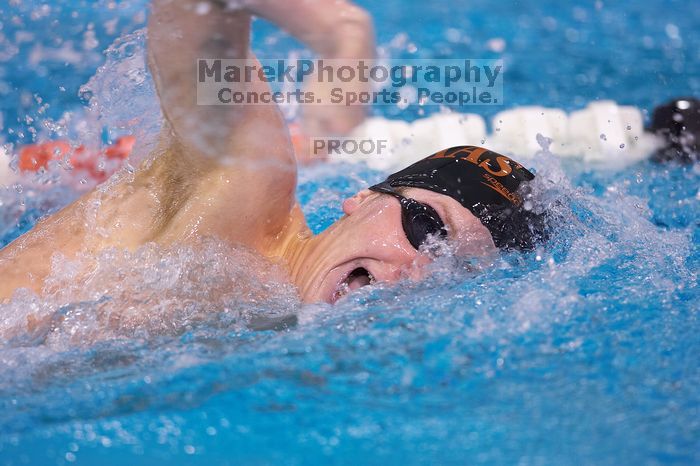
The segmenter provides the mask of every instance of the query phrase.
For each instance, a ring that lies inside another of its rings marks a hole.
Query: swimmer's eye
[[[400,200],[402,207],[402,225],[408,240],[415,249],[420,249],[421,245],[425,244],[430,236],[445,238],[447,237],[447,231],[444,224],[439,215],[431,206],[419,202],[414,199],[402,197]]]
[[[370,188],[375,191],[391,195],[400,201],[402,213],[402,226],[408,240],[413,247],[417,250],[427,241],[430,236],[435,236],[441,238],[447,238],[447,231],[444,223],[437,212],[431,206],[422,203],[414,199],[406,197],[396,191],[390,185],[378,185]]]

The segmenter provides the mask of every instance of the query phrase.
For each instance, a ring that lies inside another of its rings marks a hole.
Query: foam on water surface
[[[0,339],[8,347],[44,345],[59,350],[74,347],[88,347],[98,342],[120,338],[147,339],[160,336],[179,335],[201,322],[214,319],[233,330],[245,327],[253,317],[280,317],[293,313],[298,305],[296,291],[287,282],[284,272],[250,251],[230,248],[210,238],[195,246],[183,246],[163,249],[154,245],[143,246],[133,253],[115,248],[104,250],[96,257],[81,253],[75,258],[67,258],[57,252],[51,256],[52,271],[45,284],[41,298],[22,290],[0,312],[3,317]]]

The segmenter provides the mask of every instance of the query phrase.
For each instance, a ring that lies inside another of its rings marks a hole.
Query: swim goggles
[[[402,226],[406,236],[411,245],[417,250],[427,241],[429,236],[437,236],[441,238],[447,238],[447,231],[444,224],[439,215],[431,206],[422,203],[414,199],[405,197],[399,193],[392,187],[388,183],[384,182],[373,186],[368,189],[380,193],[388,194],[399,200],[401,206],[402,218]]]

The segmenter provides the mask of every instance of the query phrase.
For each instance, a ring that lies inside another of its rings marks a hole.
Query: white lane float
[[[634,162],[646,158],[657,148],[658,144],[655,136],[644,131],[643,116],[640,110],[631,106],[620,106],[611,101],[602,101],[589,104],[585,109],[573,112],[569,116],[569,136],[568,147],[563,148],[562,155],[573,156],[581,156],[587,162],[603,162],[607,161]]]
[[[490,147],[498,152],[516,154],[523,156],[528,156],[534,154],[542,149],[537,140],[537,133],[552,139],[552,148],[558,142],[568,141],[568,116],[563,110],[533,106],[507,110],[499,113],[492,118],[493,133],[489,139]]]
[[[597,101],[589,104],[586,108],[568,114],[560,109],[533,106],[510,109],[499,113],[492,119],[492,133],[487,135],[486,124],[483,118],[475,114],[441,113],[409,123],[402,121],[376,117],[368,119],[354,130],[350,136],[357,139],[383,139],[387,141],[389,150],[382,154],[359,155],[355,154],[331,154],[329,158],[333,161],[354,163],[363,162],[372,168],[380,170],[392,170],[401,168],[441,149],[457,145],[483,145],[499,152],[526,160],[541,152],[542,148],[538,142],[538,135],[553,139],[549,149],[554,155],[565,158],[577,158],[593,164],[616,165],[628,165],[648,157],[659,147],[660,141],[653,135],[644,131],[644,119],[641,110],[635,107],[618,105],[611,101]]]
[[[360,140],[386,141],[387,150],[366,155],[352,153],[329,154],[330,161],[357,163],[362,161],[372,168],[379,170],[388,170],[407,165],[435,152],[450,146],[477,144],[486,139],[486,125],[482,117],[474,114],[444,113],[417,120],[411,123],[400,120],[394,120],[377,117],[369,118],[351,132],[349,137]]]

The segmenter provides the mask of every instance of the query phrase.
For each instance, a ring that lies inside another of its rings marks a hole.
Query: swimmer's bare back
[[[283,255],[290,235],[310,234],[294,197],[296,182],[296,163],[285,122],[276,106],[198,106],[196,100],[196,62],[200,58],[255,59],[249,48],[251,13],[263,16],[278,24],[322,54],[331,57],[361,57],[371,55],[371,23],[363,11],[351,4],[331,0],[291,1],[263,0],[246,2],[246,10],[229,11],[222,2],[211,2],[208,11],[197,10],[200,0],[154,0],[148,26],[149,63],[166,121],[159,148],[132,177],[121,174],[122,180],[112,180],[109,189],[96,189],[54,215],[42,220],[30,231],[0,251],[0,302],[9,299],[17,288],[27,288],[41,294],[44,281],[51,271],[51,256],[57,252],[69,258],[77,253],[95,254],[108,246],[133,250],[150,241],[165,246],[176,243],[193,242],[202,237],[214,236],[231,243],[249,247],[272,259]],[[358,114],[336,113],[338,124],[350,127],[357,122]],[[262,92],[270,89],[266,82],[241,83],[244,91]],[[315,119],[312,112],[309,125],[317,131],[326,123],[327,114]]]

